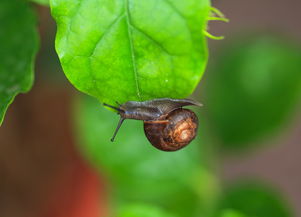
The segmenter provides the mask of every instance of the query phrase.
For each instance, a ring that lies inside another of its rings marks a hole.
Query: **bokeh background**
[[[225,195],[228,204],[223,203],[222,208],[245,209],[240,207],[245,206],[260,210],[264,215],[256,216],[292,216],[301,217],[301,115],[300,111],[301,93],[301,23],[301,2],[297,0],[275,1],[271,0],[237,1],[232,0],[224,1],[213,1],[213,5],[220,10],[230,19],[230,23],[209,22],[209,32],[216,35],[224,35],[225,39],[220,41],[208,40],[210,53],[209,64],[205,74],[193,97],[199,99],[205,105],[200,115],[202,133],[200,137],[205,141],[201,146],[204,171],[198,185],[203,184],[202,195],[206,191],[205,197],[212,202],[217,194]],[[36,65],[36,79],[33,89],[27,94],[19,95],[9,109],[0,132],[0,217],[92,217],[109,215],[117,195],[127,194],[139,198],[139,193],[133,195],[125,190],[111,194],[114,190],[114,184],[108,175],[122,179],[122,175],[128,171],[107,172],[117,167],[95,164],[110,164],[110,145],[115,150],[114,144],[108,143],[106,149],[102,149],[101,160],[97,160],[97,154],[91,145],[83,144],[90,130],[95,133],[95,141],[99,138],[96,131],[99,126],[95,123],[84,124],[85,120],[94,115],[100,115],[104,112],[97,114],[97,102],[83,96],[71,86],[64,76],[54,49],[54,42],[56,27],[47,7],[35,6],[39,16],[39,29],[41,37],[41,46]],[[267,205],[265,201],[271,201],[270,196],[260,192],[261,187],[263,192],[271,190],[291,213],[287,215],[277,211],[277,202]],[[106,132],[105,139],[109,140],[117,119],[113,119],[104,131],[99,131],[100,136]],[[125,165],[136,163],[117,155],[116,158],[123,159]],[[236,190],[220,193],[234,184]],[[84,136],[80,135],[84,128],[87,132]],[[241,205],[235,200],[248,202]],[[125,134],[127,130],[121,129],[120,134]],[[118,135],[120,140],[129,138]],[[187,202],[194,199],[187,196]],[[188,210],[190,204],[183,204]],[[183,196],[179,190],[177,197]],[[178,209],[179,214],[186,211]],[[268,205],[274,208],[275,214]],[[135,158],[135,154],[127,153]],[[154,171],[146,170],[148,174]],[[101,122],[101,118],[94,118]],[[235,216],[226,214],[222,216]]]

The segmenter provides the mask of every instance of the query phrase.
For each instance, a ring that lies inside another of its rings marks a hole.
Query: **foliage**
[[[122,103],[131,100],[137,100],[141,101],[154,98],[166,97],[175,98],[183,98],[188,96],[192,93],[199,81],[204,71],[207,60],[207,47],[203,31],[206,29],[206,25],[210,10],[209,0],[151,0],[145,1],[135,0],[50,0],[52,15],[56,21],[58,28],[56,40],[56,49],[65,73],[72,84],[81,91],[93,96],[104,102],[111,104]]]
[[[31,88],[33,81],[33,64],[38,45],[38,35],[36,29],[36,18],[32,8],[22,0],[0,0],[0,24],[1,22],[0,35],[1,46],[0,53],[0,124],[1,124],[5,113],[9,105],[10,105],[17,94],[26,92]]]
[[[273,189],[267,185],[256,182],[244,182],[236,183],[231,187],[226,190],[224,194],[220,205],[221,209],[229,209],[237,211],[241,213],[250,217],[291,217],[292,215],[287,205],[282,196]]]
[[[296,107],[301,95],[301,49],[299,45],[288,40],[274,35],[256,35],[254,34],[247,37],[238,38],[227,46],[220,50],[220,58],[214,63],[215,67],[208,82],[206,91],[207,95],[208,116],[215,132],[223,144],[225,148],[236,148],[249,146],[255,141],[260,139],[284,125],[292,112]]]

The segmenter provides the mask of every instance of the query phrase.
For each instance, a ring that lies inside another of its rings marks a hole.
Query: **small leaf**
[[[137,0],[51,0],[50,3],[53,16],[57,23],[58,29],[56,40],[56,49],[65,73],[72,84],[81,91],[93,96],[103,102],[114,104],[116,100],[121,103],[131,100],[137,100],[141,101],[153,98],[167,97],[176,98],[184,98],[192,93],[203,74],[207,60],[207,46],[203,32],[206,28],[207,18],[210,11],[210,0],[149,0],[145,1]]]
[[[214,70],[208,74],[212,75],[205,86],[209,86],[206,90],[207,98],[206,103],[209,117],[214,130],[222,143],[223,147],[230,149],[248,147],[259,140],[280,129],[290,118],[297,107],[301,94],[301,48],[299,44],[295,43],[291,40],[274,35],[258,35],[254,34],[243,38],[238,38],[219,51],[220,57],[214,64]]]
[[[110,140],[119,119],[118,115],[103,108],[99,108],[97,100],[90,97],[80,98],[77,102],[75,115],[77,126],[77,134],[79,139],[80,149],[83,154],[100,172],[105,174],[109,181],[113,184],[115,199],[119,205],[130,201],[151,202],[155,205],[163,207],[179,216],[188,217],[198,216],[199,211],[206,212],[209,206],[216,201],[218,189],[215,175],[210,171],[202,167],[204,164],[201,158],[201,152],[199,149],[203,150],[203,144],[200,143],[203,137],[200,129],[200,131],[197,138],[188,146],[183,149],[176,152],[164,152],[156,149],[149,143],[144,134],[142,121],[130,120],[126,120],[113,143]]]
[[[26,92],[31,88],[33,81],[33,65],[38,45],[38,35],[36,29],[36,18],[34,12],[27,3],[21,0],[0,0],[0,44],[1,42],[0,49],[0,125],[3,120],[4,115],[9,105],[17,94]]]
[[[243,182],[237,183],[231,187],[227,189],[222,199],[220,206],[221,210],[228,209],[234,210],[249,217],[291,217],[292,215],[291,210],[288,208],[287,203],[283,198],[283,196],[269,186],[264,184],[253,182],[247,181],[249,182]]]

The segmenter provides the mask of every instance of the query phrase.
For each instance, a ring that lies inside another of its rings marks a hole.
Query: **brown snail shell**
[[[171,112],[164,117],[157,120],[151,121],[144,121],[144,131],[146,136],[152,145],[158,149],[165,151],[175,151],[185,147],[195,138],[197,134],[198,124],[198,119],[195,113],[190,110],[186,109],[179,108]]]

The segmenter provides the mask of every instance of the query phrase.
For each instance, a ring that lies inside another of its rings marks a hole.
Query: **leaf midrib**
[[[131,22],[130,17],[129,4],[129,0],[124,0],[125,14],[126,21],[127,25],[128,33],[128,37],[130,46],[130,50],[132,63],[133,70],[135,79],[137,95],[140,101],[142,100],[141,95],[140,87],[139,84],[138,79],[138,75],[135,58],[134,47],[132,39],[132,34],[131,29],[130,29],[132,25]]]

